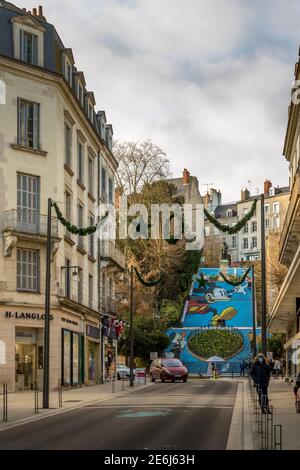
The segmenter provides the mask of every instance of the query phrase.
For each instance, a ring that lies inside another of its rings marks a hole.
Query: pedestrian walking
[[[270,358],[269,362],[270,372],[273,377],[274,374],[274,362],[272,358]]]
[[[270,379],[270,367],[267,360],[263,354],[259,353],[254,360],[253,365],[250,372],[250,375],[253,380],[255,384],[259,399],[259,403],[263,413],[270,413],[269,407],[268,394],[268,387]]]
[[[279,358],[276,358],[274,365],[274,373],[277,379],[281,374],[282,365],[281,362]]]
[[[244,376],[243,377],[245,376],[245,372],[247,365],[244,359],[240,364],[240,376]]]
[[[296,413],[300,413],[300,398],[298,392],[298,391],[300,387],[300,373],[298,373],[293,391],[294,392],[295,402]]]

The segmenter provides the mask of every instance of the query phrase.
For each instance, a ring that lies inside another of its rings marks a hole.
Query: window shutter
[[[32,64],[34,65],[38,65],[38,37],[35,35],[33,35],[32,38]]]
[[[25,54],[24,47],[25,49],[24,36],[24,31],[22,30],[20,30],[20,60],[24,61],[25,59]]]
[[[38,149],[39,147],[39,104],[35,103],[33,105],[34,117],[33,134],[34,132],[33,139],[33,144],[35,149]]]

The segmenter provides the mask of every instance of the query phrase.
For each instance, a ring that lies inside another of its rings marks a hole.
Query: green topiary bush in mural
[[[197,356],[206,359],[213,356],[218,356],[226,360],[226,359],[231,357],[240,351],[243,346],[243,340],[242,336],[235,332],[227,330],[217,329],[213,330],[209,330],[197,333],[190,338],[188,342],[188,346],[191,352]]]

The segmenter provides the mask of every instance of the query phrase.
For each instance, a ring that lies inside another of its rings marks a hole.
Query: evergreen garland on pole
[[[253,216],[255,212],[257,203],[257,199],[255,199],[253,203],[250,211],[239,221],[233,226],[225,225],[222,224],[217,220],[205,209],[204,210],[205,215],[210,222],[223,233],[234,234],[238,233],[246,224]]]
[[[245,280],[251,269],[251,267],[249,267],[242,277],[237,281],[233,281],[229,279],[221,272],[220,273],[221,276],[225,282],[233,286],[238,286],[242,284]]]
[[[159,284],[163,280],[164,274],[163,272],[158,279],[151,281],[145,281],[142,277],[138,270],[134,267],[135,274],[136,274],[139,281],[144,287],[153,287]]]
[[[97,231],[98,227],[103,221],[105,219],[106,219],[109,213],[107,210],[105,214],[104,214],[96,225],[84,228],[80,228],[70,222],[64,218],[57,204],[54,201],[53,205],[54,209],[55,209],[58,220],[66,227],[69,232],[75,235],[84,236],[86,236],[94,233]]]

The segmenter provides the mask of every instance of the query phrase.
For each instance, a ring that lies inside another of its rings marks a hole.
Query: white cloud
[[[289,99],[289,88],[293,78],[293,64],[297,57],[297,41],[300,6],[298,2],[290,0],[288,10],[285,0],[266,2],[259,0],[160,0],[87,0],[83,3],[66,0],[44,0],[44,14],[54,24],[67,47],[72,47],[78,68],[84,71],[89,89],[95,92],[98,107],[107,111],[108,119],[113,123],[116,139],[130,140],[151,138],[167,152],[175,175],[179,175],[185,166],[200,179],[200,183],[213,182],[223,193],[225,201],[239,198],[240,188],[251,180],[252,189],[261,188],[264,178],[271,178],[274,184],[288,185],[287,165],[282,155],[282,151]],[[31,0],[21,4],[28,8],[36,6]]]

